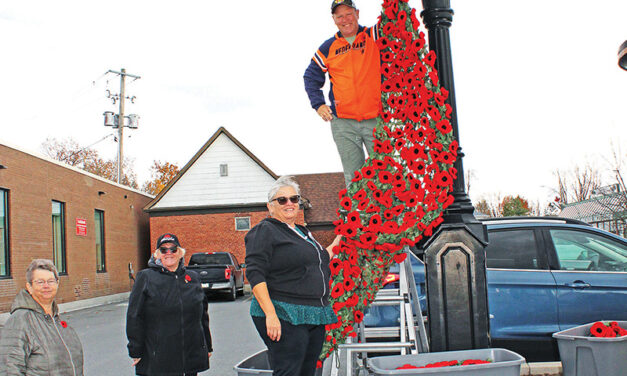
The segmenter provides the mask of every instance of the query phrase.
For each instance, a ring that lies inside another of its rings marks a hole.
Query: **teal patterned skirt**
[[[333,310],[330,305],[324,307],[312,306],[293,304],[275,300],[271,300],[275,308],[278,318],[294,325],[300,325],[304,324],[315,325],[325,325],[332,324],[337,322],[337,318]],[[264,313],[255,297],[253,297],[251,302],[250,315],[254,317],[265,317]]]

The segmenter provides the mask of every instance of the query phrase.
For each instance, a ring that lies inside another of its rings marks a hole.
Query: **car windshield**
[[[224,253],[212,254],[206,254],[193,254],[189,262],[189,265],[222,265],[231,263],[230,259],[228,255]]]

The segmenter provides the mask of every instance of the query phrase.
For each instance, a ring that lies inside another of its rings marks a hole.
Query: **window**
[[[105,257],[105,252],[104,211],[96,209],[94,213],[95,233],[96,262],[97,260],[96,270],[99,272],[106,272]]]
[[[489,233],[489,243],[486,249],[486,262],[488,268],[517,269],[539,269],[538,252],[536,238],[533,230],[510,230],[506,231],[495,231]]]
[[[627,246],[611,239],[595,234],[582,231],[552,229],[550,232],[560,265],[560,270],[581,271],[627,272]]]
[[[66,261],[65,238],[65,216],[64,203],[56,201],[52,201],[52,223],[53,257],[53,261],[57,269],[60,274],[66,274]]]
[[[235,227],[236,231],[245,231],[250,230],[250,217],[236,217],[235,220]]]
[[[226,164],[221,164],[220,167],[220,176],[225,177],[223,176],[228,176],[228,165]]]
[[[10,276],[9,263],[9,251],[8,216],[8,191],[0,188],[0,277]]]

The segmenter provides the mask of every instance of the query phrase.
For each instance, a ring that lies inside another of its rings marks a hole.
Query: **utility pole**
[[[119,100],[119,113],[117,116],[118,140],[117,169],[117,183],[121,183],[123,172],[123,134],[125,115],[124,116],[125,106],[125,99],[127,99],[125,95],[125,81],[126,75],[135,79],[139,79],[142,77],[132,74],[126,73],[126,69],[122,67],[121,71],[108,70],[106,73],[113,73],[120,76],[120,95],[109,95],[114,101]],[[128,126],[131,128],[137,128],[136,119],[138,118],[132,114]],[[107,112],[105,112],[105,125],[116,125],[107,123]],[[128,99],[134,100],[134,97]]]

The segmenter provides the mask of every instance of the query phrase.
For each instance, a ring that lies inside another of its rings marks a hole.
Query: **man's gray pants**
[[[374,142],[373,130],[375,129],[377,122],[377,118],[363,120],[359,121],[352,119],[344,119],[334,117],[331,121],[331,127],[333,138],[336,144],[343,167],[346,186],[348,188],[354,176],[354,172],[362,167],[365,161],[365,158],[364,145],[369,155],[373,152]]]

